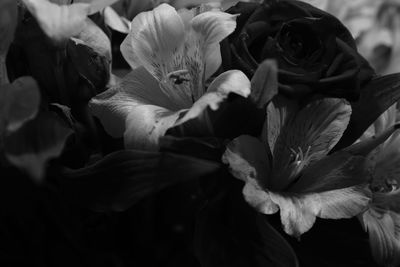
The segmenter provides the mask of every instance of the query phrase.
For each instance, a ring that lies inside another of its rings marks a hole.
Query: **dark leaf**
[[[123,150],[108,155],[93,165],[85,168],[74,170],[66,169],[60,180],[61,185],[67,196],[79,201],[79,204],[100,211],[121,211],[126,209],[141,199],[151,194],[159,191],[170,185],[180,182],[196,179],[213,173],[219,170],[220,166],[218,163],[170,153],[140,151],[130,150]]]
[[[257,135],[260,133],[265,114],[264,109],[257,108],[255,104],[250,100],[235,94],[230,94],[227,99],[222,102],[217,110],[213,110],[209,108],[205,109],[202,114],[197,117],[175,127],[171,128],[167,131],[167,134],[179,137],[204,137],[211,136],[221,138],[233,138],[243,134]]]
[[[160,151],[164,151],[169,152],[191,156],[198,158],[201,158],[218,162],[220,161],[225,148],[223,140],[213,137],[199,138],[183,137],[181,138],[168,135],[160,139]]]
[[[362,91],[359,101],[352,104],[352,113],[349,125],[348,126],[341,139],[335,147],[334,151],[348,146],[354,143],[375,120],[392,105],[400,99],[400,74],[392,74],[373,79]]]
[[[197,227],[195,235],[195,247],[200,261],[203,267],[246,267],[250,266],[254,267],[277,266],[287,267],[294,266],[298,266],[297,258],[290,246],[282,236],[266,221],[266,217],[254,211],[243,199],[240,189],[238,190],[232,190],[225,194],[221,194],[216,198],[208,203],[199,214],[197,222]]]

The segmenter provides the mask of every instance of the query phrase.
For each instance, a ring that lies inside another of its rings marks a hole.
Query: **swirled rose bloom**
[[[354,39],[345,26],[334,16],[306,3],[300,1],[284,0],[277,1],[267,0],[262,3],[240,3],[226,11],[234,14],[241,13],[238,19],[238,26],[234,33],[228,38],[228,50],[223,55],[225,69],[237,68],[252,76],[258,64],[269,57],[277,60],[279,69],[280,92],[293,97],[304,96],[315,93],[344,98],[351,100],[357,99],[361,89],[375,74],[365,59],[358,53]]]

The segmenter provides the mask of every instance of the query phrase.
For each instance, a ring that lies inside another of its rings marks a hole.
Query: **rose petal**
[[[154,77],[161,81],[167,74],[175,69],[168,65],[161,65],[161,63],[170,64],[174,64],[174,57],[179,55],[184,41],[185,34],[183,22],[174,8],[166,4],[162,4],[151,11],[141,13],[134,18],[131,24],[131,31],[121,45],[121,52],[129,64],[134,69],[143,65]]]
[[[206,79],[210,77],[219,67],[221,63],[221,57],[211,57],[212,54],[215,53],[216,45],[220,42],[235,30],[236,26],[236,15],[232,15],[224,12],[209,11],[200,14],[196,16],[192,19],[191,23],[193,30],[201,36],[200,40],[201,40],[202,49],[206,59],[205,66],[206,69],[205,74]]]
[[[314,193],[302,195],[281,194],[269,192],[271,200],[279,206],[280,210],[281,221],[285,232],[296,237],[298,237],[310,229],[313,225],[317,217],[328,219],[350,218],[358,214],[364,210],[368,204],[370,199],[366,195],[367,193],[365,189],[361,187],[350,187],[342,189],[335,190],[319,193]]]
[[[396,232],[396,228],[399,229],[400,227],[400,216],[392,212],[386,212],[376,211],[371,208],[362,214],[361,219],[365,229],[369,234],[369,239],[372,253],[376,261],[383,266],[398,266],[400,263],[400,238]]]

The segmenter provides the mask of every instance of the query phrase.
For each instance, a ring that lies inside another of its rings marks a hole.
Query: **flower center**
[[[288,167],[289,173],[289,177],[291,180],[297,178],[301,172],[304,168],[304,167],[308,165],[312,158],[310,154],[311,146],[308,146],[307,150],[304,153],[301,147],[298,147],[298,150],[290,149],[292,153],[291,155],[291,159]]]
[[[376,181],[376,179],[370,184],[370,188],[373,192],[380,193],[390,193],[400,189],[400,185],[398,181],[396,179],[392,178],[387,178],[385,179]]]
[[[187,70],[176,70],[178,71],[174,71],[167,74],[167,79],[168,79],[174,83],[174,84],[179,85],[183,83],[183,82],[187,82],[191,81],[191,76],[190,78],[189,71]]]
[[[180,109],[185,108],[190,108],[195,101],[196,100],[192,90],[192,76],[188,70],[184,69],[179,70],[171,71],[163,77],[160,83],[160,88]]]

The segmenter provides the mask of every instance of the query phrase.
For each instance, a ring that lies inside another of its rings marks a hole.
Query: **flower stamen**
[[[187,82],[191,81],[191,78],[188,70],[182,69],[184,70],[179,70],[168,73],[166,77],[167,79],[172,81],[175,84],[179,85],[183,83],[183,82]]]
[[[290,173],[289,177],[292,179],[297,177],[304,168],[307,164],[308,165],[311,159],[310,151],[312,146],[308,146],[307,150],[304,153],[301,147],[298,147],[298,151],[294,150],[295,149],[290,148],[292,160],[288,167],[289,167],[290,171]]]

